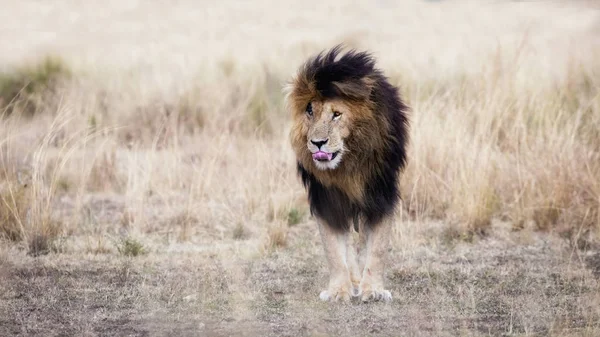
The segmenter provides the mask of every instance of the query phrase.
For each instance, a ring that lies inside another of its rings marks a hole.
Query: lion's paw
[[[342,290],[341,289],[336,291],[334,290],[325,290],[320,293],[319,298],[323,301],[327,302],[328,301],[336,301],[334,302],[341,301],[346,302],[350,301],[350,294],[348,291]]]
[[[392,296],[390,291],[388,290],[382,289],[373,288],[366,290],[364,290],[358,295],[362,297],[361,298],[362,302],[376,301],[391,302],[392,300]]]

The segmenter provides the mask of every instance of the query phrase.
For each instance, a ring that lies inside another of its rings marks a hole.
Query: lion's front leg
[[[364,262],[364,267],[360,284],[359,291],[362,301],[377,301],[381,300],[387,302],[392,300],[391,291],[384,289],[384,276],[385,262],[388,252],[389,239],[391,232],[392,219],[386,219],[372,229],[368,226],[364,226],[366,237],[366,256]]]
[[[352,296],[358,296],[359,291],[359,287],[362,276],[362,267],[359,262],[360,247],[358,233],[352,229],[351,229],[347,240],[346,259],[351,282],[352,284]]]
[[[318,224],[320,233],[329,267],[330,275],[328,288],[320,293],[320,299],[324,301],[349,301],[352,293],[352,285],[347,260],[347,250],[348,232],[344,232],[334,229],[323,221],[319,219]]]

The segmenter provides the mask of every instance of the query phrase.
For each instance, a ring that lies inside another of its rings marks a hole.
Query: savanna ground
[[[46,2],[2,0],[0,20],[0,335],[46,336],[279,335],[289,336],[364,335],[466,335],[599,336],[600,326],[600,11],[593,1],[495,2],[420,1],[416,2],[274,2],[112,1],[98,2],[66,0]],[[398,84],[412,109],[410,161],[402,180],[403,202],[396,217],[386,281],[395,298],[391,304],[325,304],[317,296],[327,283],[327,270],[314,219],[310,217],[287,137],[289,120],[284,108],[282,86],[306,57],[340,42],[372,51],[393,83]]]

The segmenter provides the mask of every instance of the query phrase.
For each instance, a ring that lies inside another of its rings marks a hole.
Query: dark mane
[[[392,85],[380,70],[376,69],[374,59],[366,52],[350,51],[340,56],[341,47],[337,46],[326,53],[322,52],[307,61],[301,69],[299,78],[296,82],[292,97],[298,109],[315,97],[323,99],[342,98],[363,106],[367,101],[373,113],[371,119],[356,125],[354,131],[346,140],[350,151],[349,157],[358,167],[357,171],[350,172],[342,168],[337,174],[351,174],[362,182],[363,199],[359,200],[353,199],[343,191],[343,186],[327,185],[317,178],[318,172],[313,172],[298,161],[298,172],[308,192],[311,212],[324,220],[331,226],[340,230],[347,230],[352,220],[359,217],[365,220],[366,225],[371,227],[376,226],[386,217],[392,214],[400,198],[399,183],[399,174],[406,164],[406,146],[408,142],[408,119],[406,115],[408,108],[401,99],[398,88]],[[373,137],[378,137],[385,146],[381,148],[372,148]]]
[[[307,61],[304,66],[304,73],[307,79],[315,83],[316,91],[324,98],[334,98],[339,97],[352,98],[342,89],[340,89],[339,84],[353,85],[357,87],[363,87],[366,85],[360,80],[368,76],[379,74],[379,71],[375,69],[375,62],[370,54],[366,52],[358,52],[354,50],[350,50],[337,59],[343,49],[339,44],[326,53],[322,52]]]

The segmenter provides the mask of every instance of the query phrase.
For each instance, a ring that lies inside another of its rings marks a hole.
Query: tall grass
[[[414,114],[411,160],[403,182],[407,207],[422,216],[449,217],[468,230],[480,231],[486,229],[494,217],[508,219],[518,229],[526,225],[539,229],[565,229],[580,228],[585,232],[590,230],[598,234],[599,222],[600,140],[597,127],[600,116],[600,82],[596,80],[600,65],[595,62],[575,66],[563,64],[565,77],[553,81],[519,85],[518,79],[526,70],[505,69],[497,74],[490,74],[494,69],[455,79],[442,89],[431,89],[429,94],[410,94],[416,106]],[[433,87],[441,84],[425,84]]]
[[[46,226],[52,238],[60,234],[84,235],[78,215],[88,199],[100,196],[113,200],[129,220],[124,224],[111,224],[131,231],[167,233],[180,230],[179,236],[187,239],[265,237],[267,247],[285,246],[288,227],[310,219],[297,210],[307,210],[305,194],[295,174],[294,159],[288,142],[289,116],[283,108],[281,87],[306,57],[343,40],[349,45],[372,50],[386,74],[399,86],[411,109],[411,138],[409,163],[402,179],[403,207],[413,220],[441,219],[445,226],[464,237],[486,233],[495,220],[510,222],[515,230],[524,229],[554,231],[575,239],[598,239],[600,234],[600,70],[599,48],[586,26],[587,13],[547,5],[529,4],[531,11],[500,4],[491,6],[411,4],[402,23],[392,18],[387,8],[369,8],[370,16],[357,15],[363,10],[336,3],[344,15],[323,22],[327,36],[283,34],[269,22],[257,28],[269,37],[268,49],[255,40],[254,54],[236,51],[249,43],[239,37],[209,43],[221,52],[194,49],[199,58],[176,62],[152,49],[132,67],[126,57],[106,56],[109,65],[94,54],[68,67],[65,61],[48,61],[4,71],[0,95],[3,119],[0,126],[1,176],[0,231],[5,238],[27,241]],[[32,108],[21,93],[34,86],[45,97]],[[370,22],[373,28],[341,34],[349,22]],[[433,18],[439,11],[468,28],[436,23]],[[296,21],[294,12],[275,4],[271,11],[282,11],[281,20]],[[445,29],[466,29],[465,42],[455,41]],[[27,188],[21,188],[16,177],[17,170],[33,177]],[[196,220],[182,225],[169,220],[182,217]],[[58,218],[59,230],[50,230],[51,218]],[[547,23],[557,21],[570,29],[557,29]],[[60,211],[66,205],[75,205],[69,216]],[[507,25],[486,25],[490,18]],[[214,28],[221,24],[209,20],[204,24]],[[411,47],[398,50],[398,40]],[[253,14],[253,6],[239,9]],[[537,29],[520,29],[526,23]],[[69,120],[58,123],[57,114]],[[157,61],[145,68],[147,59]]]

